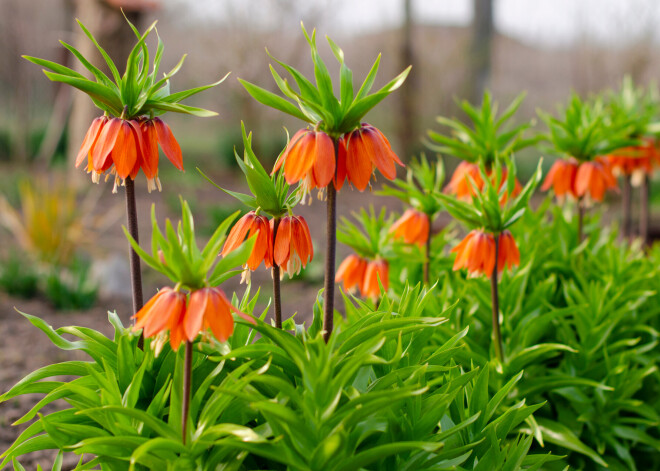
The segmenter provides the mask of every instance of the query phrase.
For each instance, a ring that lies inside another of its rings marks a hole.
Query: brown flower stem
[[[326,252],[325,269],[324,292],[323,338],[327,343],[333,330],[335,274],[336,242],[336,201],[337,193],[332,181],[327,187],[327,213],[326,236]],[[339,146],[338,139],[334,139],[335,157],[335,162],[338,162],[338,158]]]
[[[429,285],[430,275],[431,251],[431,231],[429,228],[429,234],[425,246],[425,251],[424,274],[424,284]]]
[[[631,237],[632,233],[631,206],[631,193],[632,195],[631,186],[631,179],[629,175],[624,175],[623,179],[622,194],[622,223],[621,234],[623,239],[627,239]]]
[[[577,202],[578,219],[577,226],[577,238],[578,246],[582,242],[583,236],[583,224],[584,214],[585,210],[582,204],[582,199],[580,198]]]
[[[500,363],[504,363],[502,339],[499,320],[499,308],[498,285],[498,268],[499,234],[494,235],[495,249],[495,258],[494,267],[491,276],[491,288],[492,310],[493,336],[493,342],[497,358]]]
[[[275,323],[277,328],[282,329],[282,318],[280,276],[280,267],[273,259],[273,266],[272,270],[273,280],[273,293],[275,312]],[[273,219],[273,233],[272,237],[273,253],[274,251],[276,237],[280,222],[280,217]]]
[[[129,242],[129,258],[132,290],[133,314],[136,314],[143,306],[143,295],[141,273],[140,258]],[[128,232],[135,241],[139,244],[139,235],[135,191],[135,183],[133,179],[129,177],[125,179],[126,199],[126,205]],[[138,347],[141,349],[143,345],[143,337],[142,333],[138,342]]]
[[[189,410],[192,370],[192,342],[186,340],[185,345],[184,359],[183,380],[182,414],[182,442],[185,444],[187,440],[187,426]]]
[[[645,175],[640,188],[640,207],[639,234],[642,241],[643,245],[647,246],[649,239],[649,225],[650,221],[649,198],[649,176]]]

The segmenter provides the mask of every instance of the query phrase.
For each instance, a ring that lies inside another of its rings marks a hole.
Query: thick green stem
[[[189,409],[191,389],[192,367],[192,342],[186,340],[185,345],[184,359],[183,382],[182,415],[182,442],[185,444],[187,440],[187,425],[189,413]]]
[[[621,234],[623,239],[629,239],[632,235],[632,210],[631,197],[632,193],[631,188],[631,179],[629,175],[624,175],[623,179],[622,194],[622,223]]]
[[[504,361],[502,340],[499,319],[499,308],[498,285],[498,263],[499,241],[499,234],[494,235],[495,249],[495,258],[494,267],[491,276],[491,287],[492,309],[493,337],[493,343],[498,361],[503,364]]]
[[[645,175],[640,188],[640,207],[639,234],[643,244],[648,246],[649,238],[649,225],[650,221],[649,198],[649,176]]]
[[[280,275],[280,267],[273,259],[273,266],[272,270],[273,280],[273,294],[275,309],[275,323],[277,328],[282,329],[282,317],[281,298]],[[280,217],[273,219],[273,232],[272,239],[273,253],[274,251],[276,237],[280,222]]]

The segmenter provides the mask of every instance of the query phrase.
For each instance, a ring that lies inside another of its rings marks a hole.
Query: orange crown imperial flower
[[[591,200],[599,202],[603,201],[604,195],[606,190],[618,188],[616,180],[606,162],[601,157],[593,161],[585,162],[581,163],[577,171],[575,179],[575,192],[578,198],[586,197]]]
[[[94,119],[86,134],[76,159],[75,164],[77,168],[87,157],[87,171],[92,173],[92,180],[97,183],[102,175],[109,170],[111,174],[115,174],[115,192],[120,179],[124,180],[129,177],[134,180],[141,168],[148,180],[148,190],[161,189],[161,185],[158,176],[158,143],[170,160],[179,170],[183,170],[182,152],[168,125],[159,118],[147,119],[143,118],[128,120],[102,116]]]
[[[495,267],[495,239],[493,234],[487,233],[480,230],[472,230],[451,252],[457,252],[457,254],[453,267],[454,271],[467,268],[469,276],[477,276],[483,274],[490,277]],[[497,256],[498,260],[497,265],[498,272],[502,272],[505,266],[511,269],[513,265],[519,266],[520,255],[515,241],[509,231],[503,231],[499,237]]]
[[[363,296],[375,299],[379,297],[381,293],[378,279],[382,285],[385,292],[387,292],[389,284],[389,265],[387,261],[378,257],[377,259],[369,262],[366,268],[362,288],[362,292]]]
[[[574,198],[578,197],[575,190],[575,180],[579,165],[576,159],[570,158],[568,159],[559,159],[554,162],[547,175],[541,188],[542,191],[547,191],[552,187],[557,198],[561,201],[568,194]]]
[[[284,174],[288,184],[292,184],[302,180],[304,189],[308,192],[315,188],[324,188],[334,179],[336,166],[334,145],[332,140],[325,132],[306,129],[300,129],[293,137],[276,163],[272,173],[275,173],[284,163]]]
[[[312,260],[314,255],[313,246],[309,229],[305,219],[301,216],[285,216],[280,221],[274,245],[273,257],[273,261],[283,269],[282,274],[285,270],[291,278],[295,274],[300,273],[301,268],[306,267],[307,263]]]
[[[368,262],[367,260],[355,254],[352,254],[345,258],[342,262],[337,270],[335,278],[335,282],[338,283],[343,281],[344,291],[351,292],[358,289],[362,290],[364,284],[364,280]]]
[[[348,180],[360,191],[365,191],[376,167],[387,179],[392,180],[396,177],[396,170],[395,163],[405,166],[399,158],[392,150],[389,142],[382,132],[370,124],[362,123],[360,127],[345,136],[345,156],[340,146],[339,159],[339,169],[345,168]],[[343,184],[343,177],[338,183],[339,189]],[[345,159],[345,163],[341,160]]]
[[[395,238],[402,239],[407,244],[414,244],[423,245],[428,241],[430,227],[428,215],[416,209],[407,209],[404,213],[391,227],[389,231]]]
[[[450,181],[444,189],[445,193],[454,195],[459,199],[469,201],[475,193],[474,188],[470,181],[470,177],[473,180],[474,184],[479,191],[483,190],[484,184],[478,164],[462,161],[455,170]],[[514,198],[520,194],[522,187],[516,178],[514,190],[510,196]],[[508,172],[506,168],[503,168],[499,190],[506,184]],[[487,171],[487,175],[491,178],[491,183],[495,184],[495,177],[492,170]],[[503,195],[501,199],[502,205],[506,202],[508,195]]]
[[[190,295],[190,302],[186,305],[186,295],[179,291],[167,287],[162,289],[146,303],[144,307],[134,316],[137,320],[133,330],[143,329],[144,338],[149,338],[169,332],[169,339],[172,349],[176,351],[184,340],[192,342],[200,332],[210,331],[215,338],[221,342],[226,342],[233,332],[234,326],[232,311],[249,322],[255,323],[254,319],[233,307],[223,291],[219,288],[208,287],[193,291]]]
[[[644,145],[639,146],[627,147],[609,155],[607,158],[607,163],[615,177],[622,175],[627,176],[631,176],[633,186],[639,186],[643,180],[644,176],[652,173],[654,163],[658,161],[659,156],[652,139],[645,139]]]
[[[257,235],[252,251],[246,263],[245,268],[253,271],[257,269],[261,262],[263,261],[266,268],[272,267],[273,253],[272,229],[267,218],[261,215],[257,215],[255,211],[250,211],[245,215],[234,225],[229,234],[220,255],[224,256],[236,249],[242,244],[245,239]]]

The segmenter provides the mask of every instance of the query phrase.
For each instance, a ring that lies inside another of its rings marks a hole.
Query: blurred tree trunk
[[[76,16],[92,33],[100,44],[114,61],[121,75],[124,71],[126,61],[136,40],[134,33],[130,28],[117,5],[118,1],[88,0],[76,0]],[[73,169],[74,161],[86,132],[94,117],[100,115],[101,111],[95,107],[90,99],[81,92],[75,90],[69,124],[68,155],[69,167],[79,181],[82,174],[79,169]],[[111,78],[110,72],[102,57],[93,44],[76,25],[76,39],[74,46],[95,65],[101,69]],[[125,5],[124,15],[140,30],[140,22],[144,15],[143,10],[138,8],[127,10]],[[88,77],[92,76],[77,62],[76,70]],[[127,6],[132,2],[126,2]]]
[[[409,75],[404,85],[401,89],[400,98],[400,115],[401,119],[398,127],[400,131],[399,137],[402,150],[402,159],[408,159],[414,152],[416,140],[416,126],[415,120],[417,112],[415,96],[416,84],[415,78],[417,71],[413,69]],[[414,60],[413,37],[413,23],[412,0],[403,0],[404,12],[404,20],[402,33],[401,62],[401,70],[413,64]]]
[[[492,46],[494,31],[493,8],[493,0],[473,0],[473,25],[472,40],[470,54],[470,74],[468,78],[468,93],[470,102],[476,104],[481,103],[484,90],[490,86]]]

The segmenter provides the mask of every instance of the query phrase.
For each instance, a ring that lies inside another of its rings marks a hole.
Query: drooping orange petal
[[[491,276],[493,271],[495,267],[495,245],[494,236],[491,234],[485,234],[484,238],[485,240],[485,248],[483,257],[483,273],[487,276]]]
[[[300,228],[302,231],[302,235],[304,238],[304,242],[306,246],[306,252],[308,256],[310,262],[314,256],[314,252],[313,245],[309,228],[303,216],[296,216],[300,224]]]
[[[163,122],[160,118],[157,117],[152,120],[155,127],[158,141],[162,149],[166,156],[178,170],[183,170],[182,154],[181,149],[170,128],[167,124]]]
[[[360,191],[364,191],[368,185],[370,179],[373,172],[373,164],[367,147],[359,130],[352,132],[349,138],[347,146],[346,165],[348,180]]]
[[[346,280],[359,264],[361,258],[354,254],[351,254],[342,261],[336,272],[335,279],[335,283],[341,282],[343,280],[345,281],[344,286],[345,284],[346,289],[350,289],[346,284]]]
[[[118,137],[121,126],[122,120],[118,118],[113,118],[104,125],[97,140],[96,145],[93,145],[92,164],[95,171],[100,172],[103,168],[107,158],[113,150]]]
[[[296,142],[286,158],[284,165],[284,172],[286,180],[289,184],[293,184],[305,177],[312,167],[316,157],[315,152],[316,148],[315,143],[315,132],[311,131],[303,136]]]
[[[223,256],[234,250],[240,246],[244,240],[255,218],[255,211],[250,211],[241,218],[232,228],[222,249],[221,254]]]
[[[278,171],[281,167],[286,159],[291,150],[297,143],[302,136],[310,130],[307,129],[301,129],[296,132],[287,145],[284,151],[278,158],[271,173],[271,175]]]
[[[234,326],[234,322],[231,313],[230,307],[231,305],[225,297],[220,295],[218,288],[209,288],[210,292],[209,296],[210,300],[210,308],[204,320],[206,324],[211,330],[214,336],[221,342],[226,342],[233,332]]]
[[[155,178],[158,172],[158,166],[159,158],[157,134],[153,121],[147,120],[142,123],[140,127],[142,138],[142,159],[141,166],[147,178],[151,179]]]
[[[179,347],[185,338],[184,323],[185,317],[186,315],[185,302],[181,310],[171,317],[169,328],[170,344],[173,350],[177,351]]]
[[[381,137],[383,135],[377,133],[370,128],[366,128],[363,132],[366,146],[370,149],[371,159],[374,164],[378,169],[387,179],[391,180],[396,177],[396,170],[394,161],[390,154],[392,153],[389,147]]]
[[[474,241],[467,260],[467,269],[470,274],[480,272],[483,265],[484,257],[486,256],[487,246],[487,241],[484,234],[479,231],[474,237]]]
[[[317,187],[324,188],[331,182],[335,174],[335,155],[334,146],[331,138],[325,132],[317,132],[316,135],[315,149],[316,157],[313,166],[313,172]]]
[[[467,263],[474,243],[474,238],[477,231],[471,231],[458,245],[451,250],[452,253],[456,251],[457,255],[452,269],[455,271],[467,267]]]
[[[209,299],[210,297],[210,288],[203,288],[192,292],[190,296],[190,301],[186,313],[183,324],[185,336],[188,341],[193,341],[196,336],[201,332],[204,318],[207,312],[211,307]]]
[[[592,180],[592,176],[594,171],[593,165],[589,162],[583,162],[579,167],[577,171],[575,188],[577,196],[581,197],[585,195],[589,189],[590,184]]]
[[[138,330],[144,327],[144,326],[152,312],[151,310],[153,306],[158,300],[161,297],[168,291],[172,289],[167,287],[162,289],[148,301],[132,318],[136,318],[136,322],[132,330]]]
[[[124,179],[128,177],[133,169],[137,159],[137,144],[134,131],[130,124],[126,121],[122,120],[114,147],[111,154],[115,167],[118,176]]]
[[[295,252],[299,254],[299,255],[303,269],[310,258],[310,248],[311,244],[309,244],[305,228],[298,217],[294,217],[292,221],[292,245]]]
[[[393,160],[400,166],[405,167],[405,165],[391,148],[391,144],[385,135],[377,128],[371,125],[367,125],[377,133],[389,151],[390,157]]]
[[[279,266],[284,266],[290,257],[291,233],[291,216],[287,216],[281,219],[274,246],[274,252],[273,256],[274,262]]]
[[[248,259],[247,263],[249,270],[255,270],[259,265],[268,255],[268,248],[270,240],[272,237],[270,233],[270,228],[267,219],[262,216],[257,216],[249,230],[248,239],[256,233],[257,237],[252,251]]]
[[[94,143],[98,138],[101,132],[103,126],[108,120],[106,116],[102,116],[94,119],[87,132],[75,161],[75,167],[77,167],[87,158],[91,148]]]

